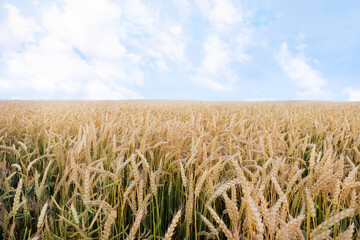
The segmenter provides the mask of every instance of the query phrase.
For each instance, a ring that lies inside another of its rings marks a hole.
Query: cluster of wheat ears
[[[289,103],[220,103],[141,101],[107,102],[26,102],[2,101],[0,107],[0,238],[11,239],[233,239],[358,239],[360,230],[360,151],[360,104],[299,102]]]

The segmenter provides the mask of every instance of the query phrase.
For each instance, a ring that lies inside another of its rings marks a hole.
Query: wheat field
[[[268,102],[262,103],[163,101],[34,102],[24,101],[1,101],[0,109],[0,235],[5,239],[211,239],[360,239],[360,169],[360,104],[320,102]]]

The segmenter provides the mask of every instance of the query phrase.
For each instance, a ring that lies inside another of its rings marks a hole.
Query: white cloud
[[[177,36],[181,36],[183,34],[183,30],[181,25],[173,25],[170,27],[170,31],[173,35]]]
[[[247,47],[251,44],[252,38],[252,30],[248,28],[243,28],[241,32],[236,38],[235,42],[234,43],[235,46],[233,50],[235,55],[235,59],[239,62],[244,62],[250,60],[251,58],[246,52]]]
[[[124,23],[121,26],[124,32],[122,38],[126,39],[132,45],[136,46],[137,50],[144,56],[149,57],[155,57],[157,61],[165,61],[167,60],[174,61],[178,64],[186,63],[185,52],[186,44],[187,40],[182,25],[178,22],[171,20],[150,8],[149,8],[139,0],[126,0],[123,6],[124,9],[122,18],[124,19]]]
[[[53,35],[48,35],[39,42],[39,46],[33,45],[27,46],[24,52],[13,54],[7,57],[7,63],[9,72],[14,78],[18,86],[22,87],[31,88],[38,91],[50,91],[67,90],[65,89],[59,89],[59,83],[65,83],[71,81],[77,81],[77,79],[82,77],[86,74],[90,75],[91,68],[78,56],[73,53],[71,44],[65,42]]]
[[[19,9],[9,4],[5,4],[4,7],[7,12],[7,17],[4,21],[4,23],[0,24],[0,50],[3,54],[17,50],[25,43],[29,43],[34,41],[34,35],[41,30],[39,26],[35,23],[33,19],[29,19],[21,16]]]
[[[302,92],[297,93],[298,97],[300,97],[300,99],[317,98],[317,99],[328,98],[330,95],[330,93],[319,87],[309,87],[311,88],[307,88]]]
[[[153,43],[154,48],[159,51],[162,55],[163,58],[168,58],[174,61],[183,61],[184,59],[184,55],[185,45],[182,40],[180,34],[175,34],[171,35],[167,33],[163,32],[158,33],[158,37]]]
[[[325,98],[329,96],[329,93],[322,89],[326,85],[326,81],[322,77],[320,72],[314,69],[308,64],[306,60],[299,57],[295,57],[289,52],[288,48],[287,43],[283,43],[279,52],[277,56],[275,57],[279,64],[282,69],[289,78],[298,86],[304,89],[304,91],[297,94],[302,97],[308,97]]]
[[[94,1],[78,0],[74,1],[70,0],[65,0],[65,5],[63,11],[54,5],[49,11],[45,11],[43,17],[43,23],[49,33],[55,35],[77,47],[87,58],[102,60],[117,60],[123,58],[126,54],[126,49],[119,41],[119,37],[116,32],[117,25],[119,24],[119,19],[121,15],[121,11],[120,7],[105,0],[92,0]]]
[[[203,43],[204,55],[201,65],[196,72],[192,79],[196,84],[218,91],[235,91],[234,83],[237,81],[238,77],[234,68],[235,64],[244,63],[252,58],[245,52],[252,42],[253,34],[252,27],[243,21],[244,14],[242,7],[238,1],[228,0],[195,0],[196,3],[204,19],[210,23],[209,34]]]
[[[138,99],[142,98],[139,94],[133,91],[129,90],[119,89],[115,89],[111,88],[100,81],[92,81],[88,83],[87,83],[84,88],[86,95],[85,94],[85,99],[96,100],[111,100],[130,99]]]
[[[216,72],[225,68],[229,63],[232,59],[231,58],[231,52],[228,46],[225,42],[221,40],[219,36],[215,35],[210,35],[207,39],[204,44],[205,56],[204,61],[203,59],[202,67],[205,71],[212,72]]]
[[[156,30],[157,17],[156,13],[148,9],[146,5],[143,4],[141,0],[125,0],[122,6],[127,11],[123,11],[123,18],[126,22],[126,26],[124,26],[125,31],[129,34],[140,34],[143,32],[152,32]]]
[[[37,4],[37,9],[41,12],[40,21],[35,23],[33,19],[25,18],[17,8],[11,5],[5,5],[8,15],[6,19],[0,20],[0,51],[2,50],[2,60],[7,66],[6,73],[1,77],[5,79],[1,81],[2,90],[9,86],[15,89],[24,88],[36,91],[38,96],[45,96],[50,98],[55,95],[60,95],[69,98],[76,98],[83,95],[84,91],[83,86],[87,86],[87,82],[94,81],[106,94],[96,96],[111,96],[115,98],[141,96],[138,93],[131,91],[129,87],[142,86],[144,81],[143,65],[149,65],[154,66],[163,71],[169,71],[169,61],[173,61],[179,66],[187,63],[185,52],[187,41],[186,33],[183,28],[182,23],[173,19],[165,13],[154,10],[143,1],[139,0],[126,0],[119,2],[104,0],[64,0],[51,5]],[[188,0],[182,0],[179,4],[185,6],[190,6]],[[106,88],[113,90],[114,86],[120,88],[113,93],[109,93]],[[87,96],[95,96],[95,94],[89,90]],[[93,89],[94,82],[87,89]]]
[[[345,89],[344,92],[348,94],[348,99],[346,100],[350,101],[354,101],[359,102],[360,100],[360,89],[355,89],[351,87],[349,87]]]
[[[237,5],[231,0],[195,0],[203,16],[207,19],[219,30],[226,30],[229,25],[233,25],[242,21],[242,14],[241,10],[238,5]]]
[[[201,70],[199,70],[196,75],[191,78],[194,83],[203,87],[209,88],[215,91],[222,92],[231,92],[236,90],[233,85],[233,84],[237,79],[237,77],[233,72],[229,71],[221,72],[214,74],[210,74]]]
[[[231,0],[214,0],[213,3],[213,7],[210,11],[210,17],[215,24],[218,24],[219,27],[221,27],[221,24],[234,24],[240,21],[241,21],[241,13],[240,11]]]
[[[296,48],[297,49],[301,51],[305,50],[306,46],[306,45],[307,44],[303,43],[305,39],[306,38],[304,33],[301,32],[296,36],[294,38],[297,43]]]
[[[231,52],[227,43],[222,40],[218,35],[209,35],[204,44],[204,49],[205,55],[201,67],[197,71],[196,75],[192,77],[192,81],[198,85],[205,87],[210,88],[214,90],[223,92],[228,91],[233,91],[234,89],[232,85],[236,81],[237,77],[229,68],[229,64],[233,61],[233,57]]]
[[[185,13],[186,15],[188,13],[190,8],[190,4],[188,0],[172,0],[173,4],[178,8],[181,13]]]
[[[3,90],[8,90],[12,88],[8,81],[3,79],[0,79],[0,89]]]
[[[230,48],[234,46],[223,40],[220,36],[216,34],[212,34],[207,37],[203,44],[204,52],[204,57],[201,66],[197,70],[195,76],[192,77],[193,82],[201,86],[213,89],[213,90],[218,91],[224,92],[229,91],[235,91],[234,83],[237,81],[238,77],[231,65],[235,62],[242,62],[250,59],[247,55],[242,49],[245,48],[245,41],[239,40],[235,41],[235,50]]]
[[[161,60],[157,60],[156,63],[156,64],[158,67],[160,69],[164,71],[168,71],[169,69],[165,62]]]
[[[144,75],[140,67],[142,59],[139,55],[129,52],[125,46],[120,42],[121,32],[121,21],[122,9],[119,5],[103,0],[95,0],[90,2],[85,0],[65,0],[64,5],[60,7],[53,5],[49,9],[43,8],[42,23],[41,28],[31,20],[23,18],[18,9],[10,5],[5,5],[9,13],[8,20],[1,25],[0,31],[7,31],[8,35],[4,41],[0,41],[0,48],[8,48],[8,40],[17,39],[23,47],[15,49],[16,51],[3,54],[3,60],[8,66],[7,74],[10,78],[2,82],[3,86],[31,89],[38,92],[37,96],[50,98],[55,95],[60,95],[60,98],[79,98],[84,91],[83,86],[90,80],[95,80],[100,89],[98,96],[117,99],[127,97],[132,98],[141,95],[128,89],[124,84],[139,86],[143,84]],[[116,92],[105,90],[111,86],[119,88]],[[39,31],[43,34],[36,39],[34,34]],[[96,96],[90,91],[87,96]]]
[[[254,44],[254,30],[251,25],[243,20],[245,14],[248,14],[248,12],[244,11],[239,1],[227,0],[213,0],[209,1],[203,0],[197,0],[202,6],[203,12],[205,16],[215,28],[215,33],[220,36],[227,40],[232,56],[234,61],[242,62],[250,60],[251,58],[246,52],[247,48],[252,44]],[[205,1],[208,4],[204,4]]]
[[[193,13],[191,0],[172,0],[172,4],[178,7],[179,16],[172,16],[173,11],[166,11],[149,1],[135,0],[112,1],[108,0],[60,0],[46,4],[39,2],[33,3],[40,15],[33,19],[26,16],[17,8],[11,5],[5,5],[7,16],[0,19],[0,50],[7,49],[1,52],[1,61],[7,69],[0,76],[3,79],[0,86],[5,86],[20,90],[21,94],[27,89],[37,96],[60,96],[64,98],[76,98],[80,96],[107,97],[111,96],[116,99],[125,97],[140,96],[137,89],[144,85],[145,77],[151,75],[143,72],[153,67],[162,72],[171,72],[173,65],[184,70],[185,74],[195,73],[191,77],[196,84],[220,91],[234,91],[234,84],[238,78],[233,64],[241,63],[250,59],[246,51],[252,40],[252,30],[243,20],[243,11],[238,1],[230,0],[195,0],[205,19],[210,23],[209,36],[204,39],[192,39],[188,31],[192,24],[200,24],[188,14]],[[186,54],[188,41],[203,41],[203,57],[196,68],[189,63]],[[185,19],[180,16],[181,8],[186,10]],[[96,94],[95,88],[103,89]]]

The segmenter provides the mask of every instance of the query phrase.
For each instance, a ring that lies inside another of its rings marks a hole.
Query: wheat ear
[[[173,218],[171,223],[166,232],[164,239],[167,240],[171,240],[171,238],[175,231],[175,229],[181,217],[182,213],[182,209],[178,210],[178,211]]]
[[[38,231],[42,226],[43,225],[46,212],[48,206],[48,202],[46,202],[42,209],[40,213],[40,215],[38,219],[37,227]]]
[[[215,210],[210,207],[206,208],[208,209],[211,215],[217,223],[221,229],[224,233],[228,240],[229,239],[231,240],[234,239],[232,234],[228,228],[223,221],[218,215],[215,211]]]
[[[112,209],[105,223],[104,228],[104,233],[102,237],[102,240],[108,240],[110,236],[111,232],[111,225],[114,223],[117,216],[117,211],[116,209]]]

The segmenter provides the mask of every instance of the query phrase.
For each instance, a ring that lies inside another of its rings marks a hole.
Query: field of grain
[[[360,230],[360,151],[360,104],[344,103],[313,102],[246,103],[141,101],[75,102],[40,102],[4,101],[0,104],[0,222],[1,226],[0,235],[5,239],[242,239],[358,239]]]

